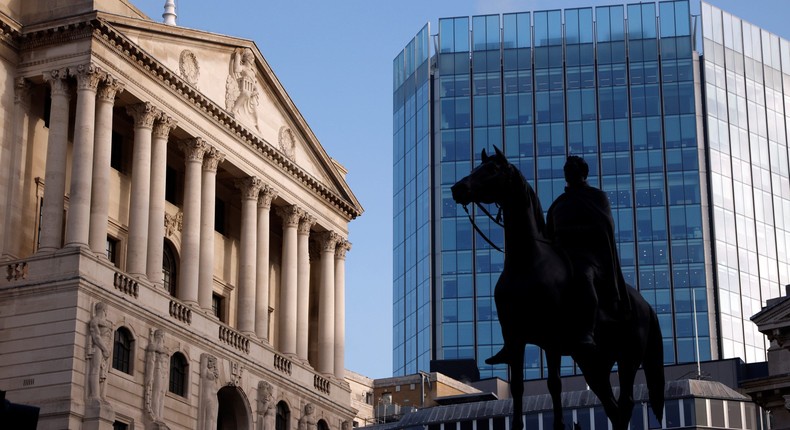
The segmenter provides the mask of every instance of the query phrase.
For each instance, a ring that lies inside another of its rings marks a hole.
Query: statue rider
[[[547,211],[547,237],[552,240],[567,254],[573,269],[573,298],[575,321],[580,324],[576,347],[583,349],[594,348],[594,335],[596,322],[618,321],[630,314],[630,305],[615,243],[614,222],[609,201],[606,193],[587,184],[589,165],[579,156],[569,156],[564,167],[564,174],[567,184],[565,192],[558,197]]]

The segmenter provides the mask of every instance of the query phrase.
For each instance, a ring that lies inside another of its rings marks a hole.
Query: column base
[[[82,428],[85,430],[112,430],[115,419],[115,413],[111,405],[108,401],[100,399],[89,399],[86,405]]]

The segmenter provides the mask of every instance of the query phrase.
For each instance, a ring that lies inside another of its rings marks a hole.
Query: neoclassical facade
[[[247,429],[346,428],[355,414],[344,377],[344,285],[349,223],[363,211],[345,180],[345,169],[328,156],[252,41],[154,22],[125,0],[54,2],[42,0],[0,0],[0,250],[5,273],[0,282],[0,384],[9,400],[40,407],[39,429]]]

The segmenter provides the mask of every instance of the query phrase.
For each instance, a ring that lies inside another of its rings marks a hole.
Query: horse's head
[[[484,148],[481,155],[481,164],[473,169],[471,173],[457,182],[451,189],[453,198],[458,204],[465,205],[472,203],[491,203],[500,202],[509,181],[512,167],[502,152],[495,146],[495,154],[489,157]]]

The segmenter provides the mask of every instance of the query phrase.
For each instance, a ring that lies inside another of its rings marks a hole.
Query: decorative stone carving
[[[88,64],[81,65],[69,69],[70,75],[76,77],[77,80],[78,90],[89,90],[95,92],[98,88],[99,84],[106,76],[105,72],[95,65],[90,63]]]
[[[243,364],[239,362],[231,362],[231,377],[228,385],[233,386],[240,386],[244,368]]]
[[[205,153],[203,161],[203,170],[209,172],[216,172],[219,164],[224,160],[226,155],[213,147],[209,147],[208,151]]]
[[[282,218],[284,227],[298,227],[299,222],[301,217],[302,217],[303,211],[295,205],[289,205],[291,206],[278,207],[276,210],[277,215]]]
[[[179,66],[180,76],[188,82],[191,86],[197,87],[200,69],[197,59],[194,53],[189,50],[183,50],[180,55],[179,60]]]
[[[149,343],[146,349],[145,390],[145,410],[150,420],[155,423],[163,423],[163,409],[165,394],[168,387],[169,365],[169,353],[164,343],[164,331],[160,329],[156,329],[149,338]]]
[[[281,150],[290,160],[295,161],[295,152],[296,140],[295,136],[293,132],[290,128],[286,126],[280,127],[278,139],[279,141],[279,146]]]
[[[264,185],[261,189],[259,196],[258,203],[259,208],[270,209],[272,201],[277,198],[278,192],[268,185]]]
[[[327,231],[319,234],[318,239],[322,252],[330,252],[334,253],[336,249],[338,242],[343,239],[336,233],[332,231]]]
[[[154,122],[161,112],[149,102],[145,102],[127,106],[126,110],[129,115],[133,117],[135,127],[152,128]]]
[[[316,223],[316,218],[311,215],[304,213],[300,220],[298,228],[298,234],[304,235],[308,235],[310,233],[311,229]]]
[[[106,74],[101,84],[98,89],[97,96],[98,100],[110,102],[114,103],[115,97],[119,94],[123,92],[125,87],[118,79],[108,74]]]
[[[260,381],[258,385],[257,412],[257,419],[256,430],[274,430],[274,425],[273,418],[274,418],[276,410],[273,393],[273,386],[269,383],[265,381]]]
[[[112,344],[113,328],[113,324],[107,318],[107,306],[102,302],[96,302],[93,307],[93,313],[89,323],[89,335],[87,339],[86,350],[86,356],[88,369],[87,398],[89,404],[95,406],[101,406],[108,403],[105,397],[105,389]]]
[[[69,90],[68,71],[65,69],[57,69],[44,74],[43,79],[50,85],[52,96],[60,95],[61,96],[65,96],[67,99],[70,98]]]
[[[170,133],[177,125],[177,121],[168,115],[162,112],[156,119],[154,124],[153,131],[153,136],[155,137],[167,139]]]
[[[16,280],[26,279],[28,272],[28,266],[27,262],[12,262],[7,265],[7,274],[6,279],[9,281],[18,281]]]
[[[259,102],[255,64],[255,57],[251,49],[238,47],[232,53],[229,69],[229,75],[226,81],[226,108],[236,119],[245,124],[253,127],[256,131],[260,132],[257,109]]]
[[[246,177],[248,178],[238,179],[235,182],[235,186],[241,190],[242,200],[257,200],[260,191],[263,185],[263,183],[260,178],[254,177]]]
[[[341,423],[341,430],[351,430],[352,425],[351,421],[346,420]]]
[[[299,420],[298,425],[298,430],[316,430],[315,406],[311,403],[307,403],[304,407],[304,411],[302,416]]]
[[[15,85],[14,102],[22,105],[26,107],[30,106],[30,92],[33,86],[30,81],[22,77],[15,78]]]
[[[335,253],[335,258],[344,260],[346,257],[346,253],[351,250],[352,246],[351,242],[342,238],[338,243]]]
[[[217,426],[218,408],[217,388],[219,377],[217,358],[209,354],[203,353],[201,357],[200,373],[201,377],[200,386],[200,392],[198,412],[198,430],[216,430]]]
[[[206,143],[204,139],[197,137],[179,141],[179,147],[185,154],[187,161],[202,162],[205,154],[211,147]]]
[[[183,226],[183,212],[180,211],[173,215],[165,213],[164,219],[165,233],[167,237],[171,237],[176,231],[181,231]]]

